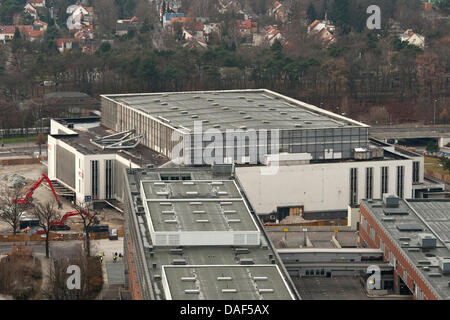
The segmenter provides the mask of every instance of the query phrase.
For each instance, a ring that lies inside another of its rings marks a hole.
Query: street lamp
[[[437,99],[435,99],[434,102],[434,111],[433,122],[435,126],[436,123],[436,105]]]
[[[303,228],[302,230],[304,235],[304,245],[306,248],[307,244],[306,237],[307,228]]]

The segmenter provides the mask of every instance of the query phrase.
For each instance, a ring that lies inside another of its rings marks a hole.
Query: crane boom
[[[44,180],[45,179],[50,187],[53,194],[58,204],[58,206],[62,206],[59,200],[58,199],[57,195],[51,182],[47,175],[43,173],[39,180],[37,180],[29,191],[24,198],[18,199],[14,199],[13,201],[14,203],[27,204],[35,190],[37,189]]]

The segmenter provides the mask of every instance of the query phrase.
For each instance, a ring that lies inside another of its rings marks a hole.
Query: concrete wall
[[[261,214],[266,214],[276,211],[279,206],[293,206],[304,205],[304,211],[324,211],[341,210],[346,211],[350,201],[350,168],[358,168],[358,202],[365,197],[366,181],[366,175],[365,168],[373,167],[373,198],[382,198],[381,191],[381,166],[389,166],[388,183],[388,193],[395,193],[397,185],[396,177],[397,171],[397,166],[404,166],[404,198],[412,198],[412,160],[387,160],[385,161],[364,161],[360,162],[354,161],[333,163],[281,166],[275,175],[261,175],[261,167],[236,167],[236,175],[256,213]]]

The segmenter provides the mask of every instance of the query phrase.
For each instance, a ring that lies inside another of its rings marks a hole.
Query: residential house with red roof
[[[236,22],[237,28],[241,34],[242,35],[246,35],[256,33],[258,28],[258,25],[256,21],[253,21],[249,19],[245,20],[240,20],[239,18]]]
[[[315,35],[319,35],[320,37],[327,45],[332,43],[336,41],[335,35],[335,26],[330,23],[330,21],[326,20],[321,21],[317,20],[314,20],[308,27],[308,34]]]

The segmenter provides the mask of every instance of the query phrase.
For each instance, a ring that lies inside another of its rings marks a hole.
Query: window
[[[92,199],[98,199],[98,160],[92,160],[91,163],[91,187]]]
[[[357,168],[351,168],[350,171],[350,205],[353,206],[357,204],[358,202],[357,183]]]
[[[366,219],[364,218],[365,217],[361,215],[361,222],[363,229],[367,229],[367,226]]]
[[[373,241],[375,241],[375,232],[374,228],[371,228],[370,231],[370,236]]]
[[[381,168],[381,197],[382,199],[383,194],[388,193],[388,169],[390,169],[386,166],[382,167]]]
[[[418,161],[414,161],[413,164],[413,175],[412,173],[413,181],[411,182],[415,183],[418,183],[419,181],[419,168],[420,162]]]
[[[106,160],[105,163],[106,170],[105,174],[106,180],[106,198],[109,199],[113,198],[113,187],[114,183],[113,172],[113,160]]]
[[[373,197],[373,168],[366,168],[366,199],[372,199]]]
[[[397,195],[399,198],[403,198],[404,194],[404,166],[397,166]]]

